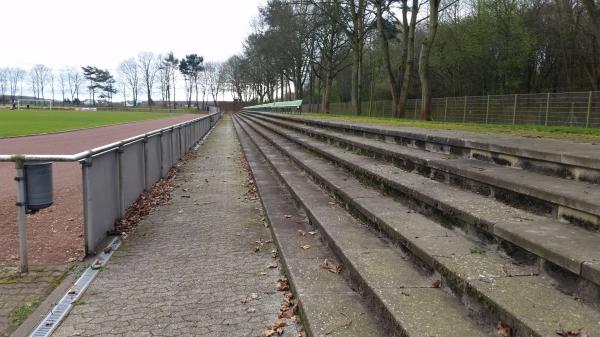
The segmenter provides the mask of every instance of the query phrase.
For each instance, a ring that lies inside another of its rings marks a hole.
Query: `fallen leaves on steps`
[[[577,330],[572,330],[566,331],[562,329],[557,331],[556,330],[557,335],[564,337],[588,337],[588,335],[585,329],[583,328],[581,328]]]
[[[338,274],[339,273],[342,271],[342,267],[341,265],[330,262],[327,258],[320,263],[320,266],[321,268],[329,270],[330,272]]]

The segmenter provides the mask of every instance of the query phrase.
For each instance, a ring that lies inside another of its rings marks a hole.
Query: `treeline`
[[[600,84],[600,7],[596,0],[432,0],[424,1],[394,0],[270,0],[260,11],[251,34],[246,39],[243,53],[228,60],[230,70],[228,78],[235,95],[239,100],[260,102],[301,97],[310,102],[320,100],[322,110],[327,111],[331,101],[351,102],[356,113],[360,114],[360,101],[388,99],[393,101],[393,115],[403,116],[407,98],[422,98],[421,118],[430,119],[431,97],[587,90],[599,90]]]
[[[18,97],[28,96],[27,93],[39,100],[61,101],[64,105],[111,105],[116,95],[120,95],[124,104],[137,106],[143,103],[150,106],[158,104],[168,107],[176,107],[177,88],[183,88],[184,95],[183,99],[189,108],[193,105],[199,109],[204,107],[210,99],[216,106],[219,94],[224,95],[227,88],[225,69],[221,62],[204,62],[203,57],[196,54],[189,54],[179,59],[171,52],[165,55],[143,52],[134,57],[122,61],[114,72],[91,65],[77,67],[68,67],[56,70],[42,64],[35,65],[29,70],[14,67],[0,68],[0,102],[14,103]],[[85,98],[86,94],[88,101],[84,102]]]

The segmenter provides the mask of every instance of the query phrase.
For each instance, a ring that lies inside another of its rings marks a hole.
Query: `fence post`
[[[417,101],[419,100],[415,99],[414,114],[413,120],[414,118],[416,121],[417,117]]]
[[[143,168],[144,182],[144,188],[147,189],[150,187],[148,178],[149,174],[148,161],[148,148],[147,144],[148,142],[148,138],[146,135],[142,141],[143,153],[143,162],[144,170]]]
[[[448,97],[446,97],[445,100],[444,115],[444,122],[448,121],[447,120],[447,113],[448,101]]]
[[[466,121],[467,104],[467,96],[464,96],[464,100],[463,115],[463,123],[467,122]]]
[[[593,93],[591,90],[589,93],[588,102],[587,113],[586,122],[586,126],[584,127],[588,128],[589,127],[590,113],[591,115],[592,101]]]
[[[165,131],[161,130],[158,136],[159,148],[159,161],[160,177],[164,177],[163,155],[163,136],[164,132]]]
[[[92,157],[88,156],[83,160],[81,161],[82,173],[82,180],[83,202],[84,229],[84,236],[85,252],[86,254],[90,252],[91,246],[89,243],[90,227],[91,226],[90,222],[92,218],[91,200],[92,198],[90,192],[90,179],[89,169],[92,164]]]
[[[544,125],[546,126],[548,125],[549,109],[550,98],[550,94],[548,91],[546,101],[545,122]]]
[[[489,109],[490,105],[490,95],[487,95],[486,113],[485,118],[485,124],[488,124]]]
[[[514,99],[513,113],[512,120],[512,125],[515,125],[516,115],[518,99],[518,94],[515,94]]]
[[[18,222],[19,244],[19,254],[20,264],[19,271],[22,273],[28,273],[28,265],[27,232],[26,198],[24,175],[24,161],[18,158],[15,162],[16,174],[15,179],[17,182],[17,216]]]
[[[122,155],[124,151],[121,144],[115,151],[115,153],[117,160],[117,178],[118,184],[117,189],[118,199],[118,208],[117,210],[120,217],[124,214],[125,206],[123,183],[124,183],[123,164]]]

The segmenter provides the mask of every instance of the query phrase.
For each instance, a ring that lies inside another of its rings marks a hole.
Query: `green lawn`
[[[301,117],[314,117],[322,119],[355,122],[360,122],[384,125],[414,127],[441,130],[452,130],[467,131],[483,133],[495,133],[538,138],[547,138],[569,140],[580,142],[600,142],[600,128],[561,127],[557,126],[517,125],[486,124],[472,123],[450,123],[391,118],[357,116],[333,115],[318,113],[303,113]]]
[[[112,111],[108,112],[98,111],[51,110],[4,110],[0,109],[0,137],[29,135],[36,134],[102,126],[153,119],[179,116],[179,113],[134,112],[126,112]]]

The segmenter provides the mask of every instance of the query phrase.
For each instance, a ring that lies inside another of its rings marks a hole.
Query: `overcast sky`
[[[0,67],[16,66],[26,69],[37,63],[45,64],[56,70],[64,66],[92,65],[103,68],[115,69],[120,62],[143,51],[162,53],[173,51],[177,58],[193,52],[205,57],[205,61],[224,61],[230,56],[241,51],[243,41],[249,32],[252,19],[257,15],[258,7],[265,0],[104,0],[100,1],[78,0],[3,0],[0,6],[0,34],[2,41],[0,56]]]

